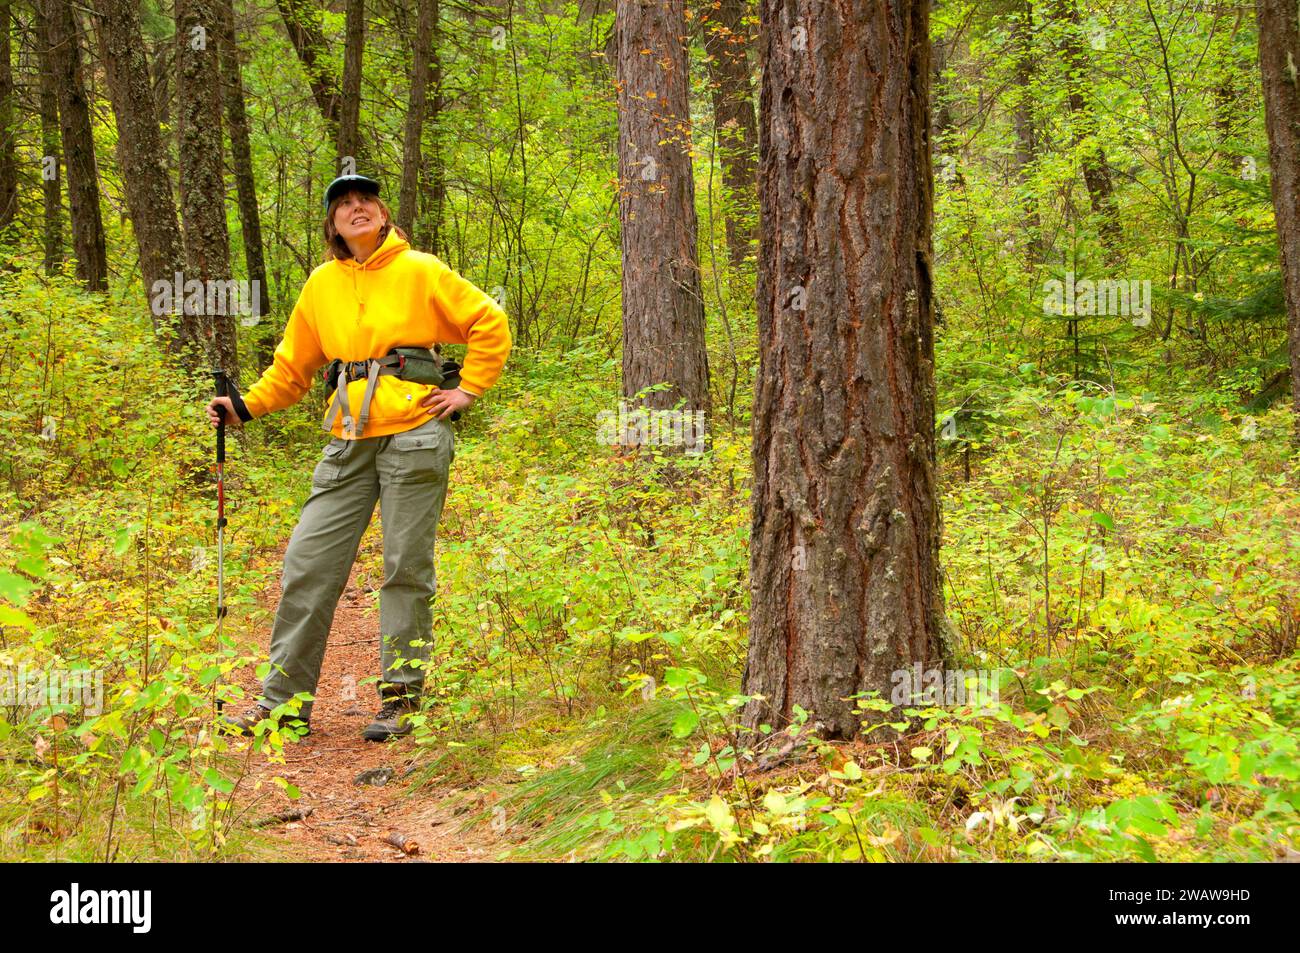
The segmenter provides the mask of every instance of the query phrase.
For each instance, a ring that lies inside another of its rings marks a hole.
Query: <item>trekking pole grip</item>
[[[224,463],[225,455],[225,430],[226,410],[224,405],[218,404],[217,409],[219,420],[217,432],[217,463]],[[221,369],[214,369],[212,372],[215,377],[216,397],[228,397],[229,381],[226,372]]]

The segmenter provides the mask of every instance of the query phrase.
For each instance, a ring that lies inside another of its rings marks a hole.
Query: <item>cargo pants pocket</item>
[[[454,438],[449,422],[435,420],[418,428],[416,432],[408,432],[394,435],[392,447],[396,451],[392,478],[393,482],[412,483],[443,483],[447,481],[449,467],[454,455]]]
[[[321,459],[316,466],[312,478],[313,485],[324,487],[337,485],[341,480],[344,462],[347,459],[351,442],[337,438],[332,438],[326,446]]]

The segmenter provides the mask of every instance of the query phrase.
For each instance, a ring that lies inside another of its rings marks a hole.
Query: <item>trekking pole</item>
[[[224,595],[224,528],[226,524],[224,509],[225,413],[225,406],[217,405],[219,420],[217,429],[216,462],[218,512],[217,525],[217,536],[218,554],[217,571],[218,593],[216,633],[217,637],[218,655],[222,643],[226,610]],[[213,372],[215,379],[217,397],[227,397],[229,390],[229,381],[225,371],[217,368]],[[221,716],[223,701],[218,690],[218,679],[213,679],[216,714]]]

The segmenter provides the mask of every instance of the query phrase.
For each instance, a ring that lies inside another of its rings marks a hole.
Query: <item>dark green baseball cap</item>
[[[380,182],[362,175],[353,174],[338,177],[330,183],[325,193],[324,206],[328,210],[330,204],[333,200],[349,191],[355,190],[377,196],[380,194]]]

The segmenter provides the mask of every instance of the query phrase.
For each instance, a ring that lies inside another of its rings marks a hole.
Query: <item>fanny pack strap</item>
[[[335,387],[334,396],[322,426],[325,432],[332,432],[334,420],[341,415],[343,439],[359,439],[364,430],[369,417],[369,408],[379,376],[399,374],[399,361],[392,356],[351,363],[366,367],[366,385],[359,414],[354,424],[347,392],[349,369],[349,362],[340,362]]]
[[[369,408],[379,377],[389,375],[408,380],[408,363],[419,361],[429,365],[441,378],[441,384],[434,385],[449,389],[459,386],[460,364],[424,348],[396,348],[384,357],[352,362],[336,360],[327,367],[324,375],[327,385],[334,383],[333,398],[322,426],[325,432],[332,432],[334,420],[341,415],[344,439],[360,439],[369,417]],[[347,392],[348,380],[360,380],[363,376],[367,379],[359,415],[354,424]],[[409,373],[417,379],[428,374],[412,370]],[[458,420],[461,414],[457,411],[451,415],[451,420]],[[329,373],[337,367],[337,374]]]

